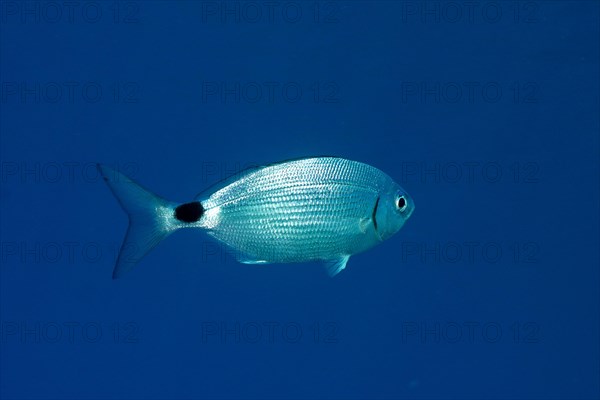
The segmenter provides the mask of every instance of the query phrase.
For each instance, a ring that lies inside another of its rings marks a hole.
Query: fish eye
[[[397,207],[400,212],[403,212],[407,207],[407,202],[405,196],[401,195],[397,198],[396,205]]]

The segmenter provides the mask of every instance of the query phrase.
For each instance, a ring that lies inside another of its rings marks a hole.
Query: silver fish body
[[[233,249],[239,261],[246,263],[285,263],[324,260],[330,274],[334,275],[343,269],[351,255],[367,250],[396,233],[414,211],[414,204],[409,195],[385,173],[367,164],[335,157],[317,157],[289,161],[248,170],[202,193],[191,203],[181,206],[164,201],[155,203],[154,214],[161,215],[158,230],[164,232],[163,236],[179,228],[199,228]]]
[[[206,212],[198,225],[207,229],[211,235],[240,252],[244,261],[280,263],[335,259],[367,250],[382,240],[377,219],[373,212],[382,195],[394,185],[393,181],[378,169],[362,163],[339,158],[321,157],[293,161],[269,166],[247,174],[204,199],[199,198]]]

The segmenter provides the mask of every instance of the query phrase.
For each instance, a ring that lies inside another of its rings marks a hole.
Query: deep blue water
[[[501,398],[506,399],[599,398],[599,3],[592,1],[492,2],[238,2],[94,1],[77,3],[1,1],[0,5],[1,141],[1,310],[0,395],[1,399],[44,398],[388,398]],[[243,265],[199,231],[180,231],[168,238],[123,279],[111,280],[116,251],[127,229],[127,216],[95,171],[96,161],[112,166],[168,199],[187,201],[208,186],[245,167],[311,155],[334,155],[369,163],[388,173],[413,196],[417,209],[401,232],[373,250],[351,257],[347,269],[331,280],[319,264]]]

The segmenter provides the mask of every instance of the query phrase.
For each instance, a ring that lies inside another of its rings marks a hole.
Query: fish
[[[397,233],[413,213],[415,206],[412,197],[390,177],[379,169],[364,163],[337,157],[307,157],[249,168],[204,190],[191,201],[183,203],[167,200],[151,192],[121,173],[105,165],[97,164],[99,172],[129,217],[129,225],[113,271],[113,280],[129,271],[162,240],[177,230],[185,228],[200,229],[232,250],[239,262],[249,264],[297,263],[321,261],[331,277],[345,269],[350,257],[373,247]]]

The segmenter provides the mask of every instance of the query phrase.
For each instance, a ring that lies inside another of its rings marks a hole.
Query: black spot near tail
[[[190,203],[186,203],[176,207],[175,212],[175,218],[180,221],[184,222],[189,223],[197,222],[201,217],[204,211],[204,210],[200,202],[196,201]]]

